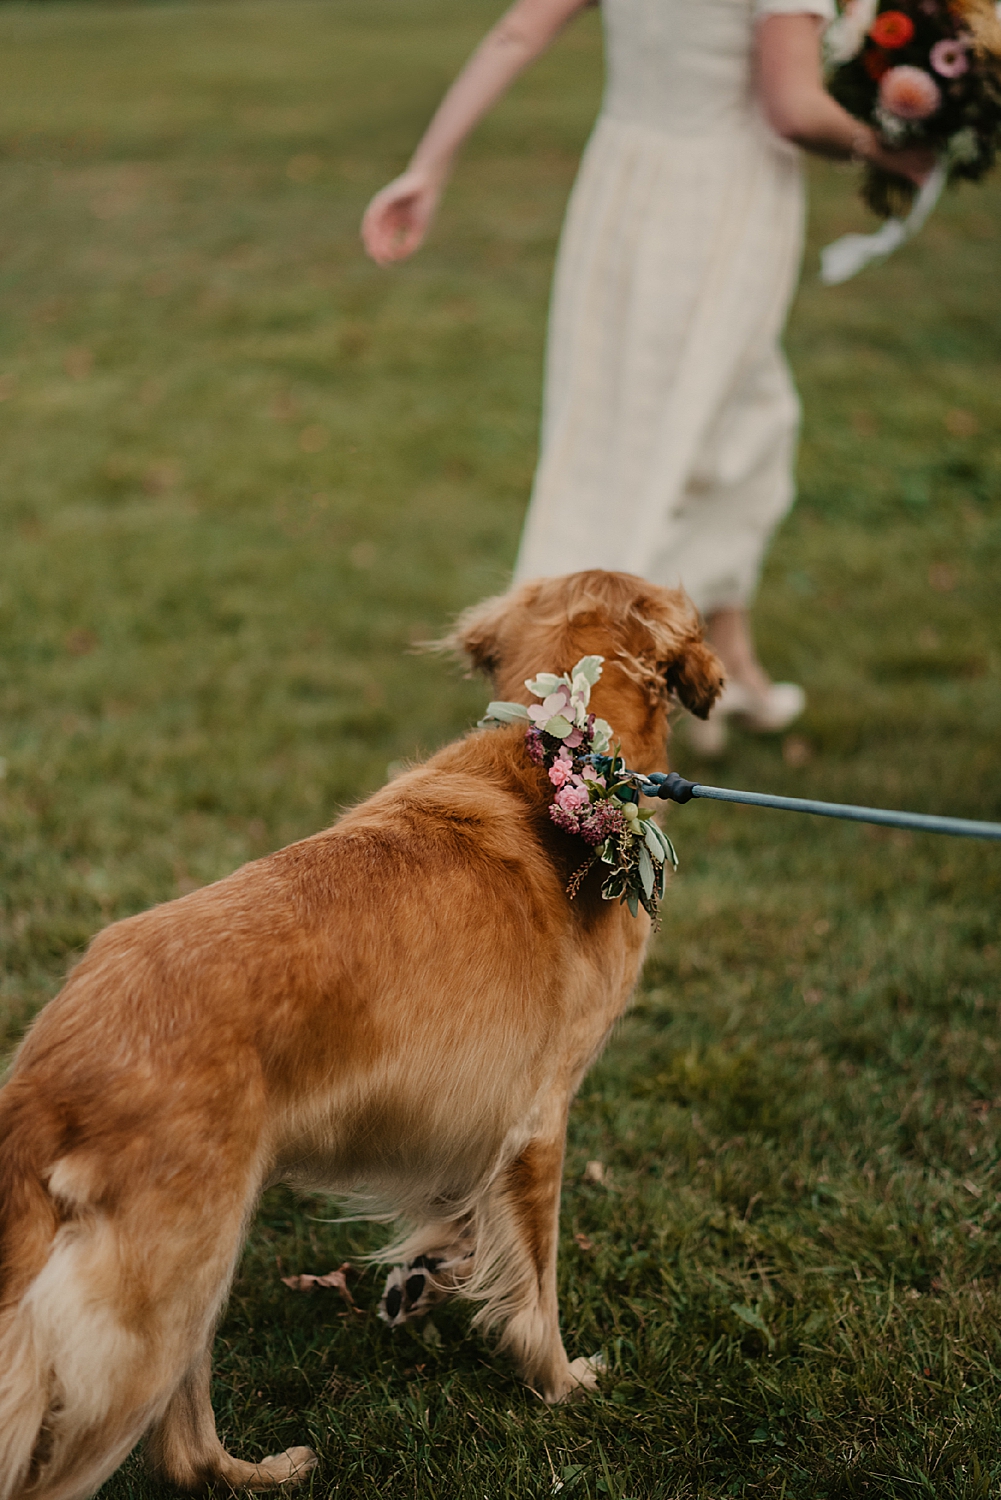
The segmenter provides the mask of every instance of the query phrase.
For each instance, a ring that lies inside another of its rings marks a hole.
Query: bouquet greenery
[[[1001,18],[993,0],[871,0],[847,0],[824,40],[828,90],[851,114],[877,129],[888,148],[922,144],[934,148],[945,166],[948,181],[980,179],[992,166],[1001,142]],[[911,183],[869,165],[862,192],[866,203],[884,218],[908,207],[915,191]]]

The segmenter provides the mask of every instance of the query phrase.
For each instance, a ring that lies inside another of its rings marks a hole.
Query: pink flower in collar
[[[548,720],[559,715],[571,716],[567,713],[570,703],[570,689],[563,683],[556,690],[545,698],[541,704],[528,706],[528,714],[531,720],[543,728]]]
[[[566,813],[577,813],[591,805],[588,792],[582,786],[566,785],[557,794],[555,802]]]
[[[573,765],[570,755],[561,750],[558,757],[550,768],[548,773],[551,783],[558,788],[563,787],[571,778],[573,774]]]

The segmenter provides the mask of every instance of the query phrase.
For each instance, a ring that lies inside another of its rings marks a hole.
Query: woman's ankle
[[[771,680],[757,657],[752,638],[748,613],[744,608],[728,607],[710,613],[707,620],[707,637],[722,661],[727,675],[728,683],[737,685],[755,696],[762,696],[770,690]]]

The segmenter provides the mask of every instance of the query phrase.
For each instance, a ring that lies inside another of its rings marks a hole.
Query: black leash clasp
[[[640,789],[646,797],[673,801],[680,804],[686,803],[692,799],[696,783],[689,781],[675,771],[668,774],[654,773],[647,777],[638,778],[641,784]]]

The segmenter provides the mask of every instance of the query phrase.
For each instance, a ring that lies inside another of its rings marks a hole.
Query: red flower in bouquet
[[[941,104],[941,92],[930,74],[919,68],[907,66],[898,66],[888,70],[881,79],[879,90],[880,101],[886,111],[901,120],[915,121],[927,119],[937,111]]]
[[[870,37],[879,47],[889,50],[893,50],[903,47],[912,39],[915,29],[914,24],[910,17],[902,11],[892,10],[878,15],[869,32]]]

